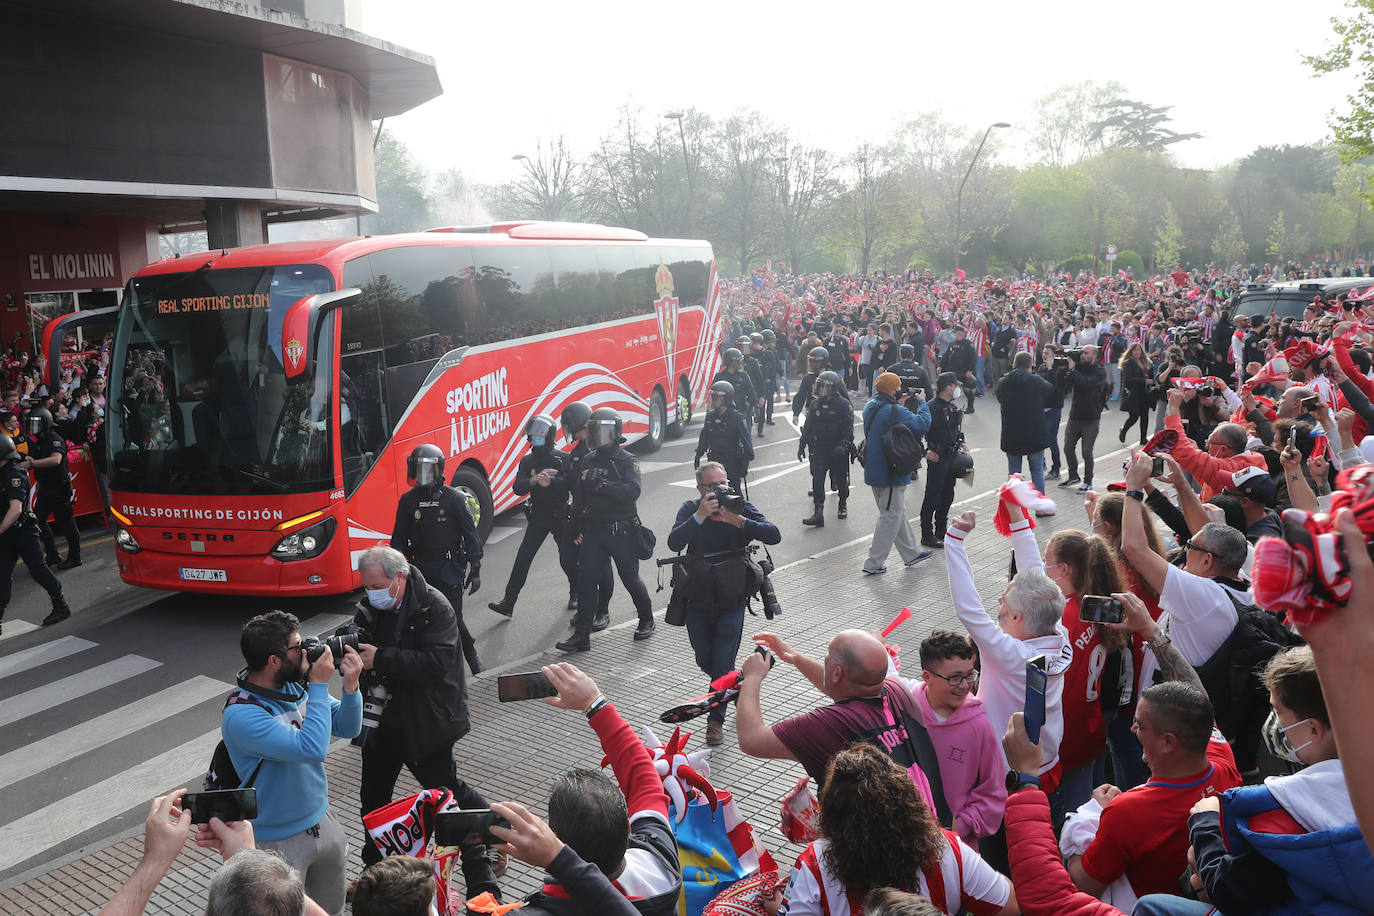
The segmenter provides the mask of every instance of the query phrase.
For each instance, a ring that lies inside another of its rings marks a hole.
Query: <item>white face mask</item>
[[[365,589],[369,603],[375,608],[379,610],[389,610],[397,606],[398,600],[391,595],[390,584],[386,588],[378,589]]]

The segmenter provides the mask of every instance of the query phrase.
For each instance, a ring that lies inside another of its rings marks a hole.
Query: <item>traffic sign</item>
[[[1109,244],[1106,248],[1106,253],[1109,258],[1114,258],[1118,251],[1117,246],[1113,244]]]

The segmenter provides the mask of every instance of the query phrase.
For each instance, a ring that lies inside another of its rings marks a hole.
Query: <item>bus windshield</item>
[[[227,495],[319,491],[334,486],[330,407],[332,358],[308,352],[313,364],[293,382],[286,379],[282,355],[282,320],[289,306],[304,296],[333,290],[329,270],[317,265],[216,269],[134,278],[120,316],[111,363],[109,426],[111,487],[128,492]],[[333,351],[333,316],[325,317],[319,338],[325,355]]]

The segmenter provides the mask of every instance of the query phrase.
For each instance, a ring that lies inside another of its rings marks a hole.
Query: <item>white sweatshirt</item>
[[[1060,746],[1064,732],[1062,702],[1064,675],[1072,662],[1073,652],[1067,629],[1058,622],[1054,634],[1023,640],[1010,636],[986,612],[976,586],[962,533],[950,527],[946,535],[946,558],[951,594],[957,615],[978,646],[982,672],[978,693],[995,735],[1004,734],[1012,713],[1024,710],[1026,686],[1025,667],[1030,658],[1044,654],[1047,659],[1046,720],[1039,737],[1043,755],[1040,773],[1046,773],[1058,763]],[[1018,571],[1043,569],[1043,563],[1029,521],[1013,522],[1011,536]]]

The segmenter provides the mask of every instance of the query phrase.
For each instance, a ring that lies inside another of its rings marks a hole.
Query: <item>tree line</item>
[[[927,268],[946,272],[957,265],[974,274],[1108,267],[1106,246],[1117,245],[1116,266],[1155,273],[1180,265],[1352,261],[1374,252],[1374,219],[1364,212],[1374,173],[1357,157],[1326,143],[1260,148],[1224,167],[1212,171],[1181,167],[1172,155],[1176,145],[1200,135],[1174,129],[1169,107],[1140,102],[1118,84],[1085,82],[1057,89],[1037,102],[1030,124],[1021,126],[1031,163],[1018,167],[1005,163],[1005,128],[959,124],[935,112],[897,123],[883,142],[864,143],[845,154],[799,142],[786,127],[749,108],[719,118],[696,109],[658,114],[627,103],[618,110],[617,124],[588,151],[574,153],[560,136],[540,141],[517,162],[518,178],[496,186],[471,186],[457,169],[430,176],[395,138],[383,132],[376,153],[380,212],[372,231],[406,231],[451,221],[455,211],[494,218],[593,221],[639,229],[652,236],[709,238],[725,273],[744,273],[771,260],[799,271]]]

